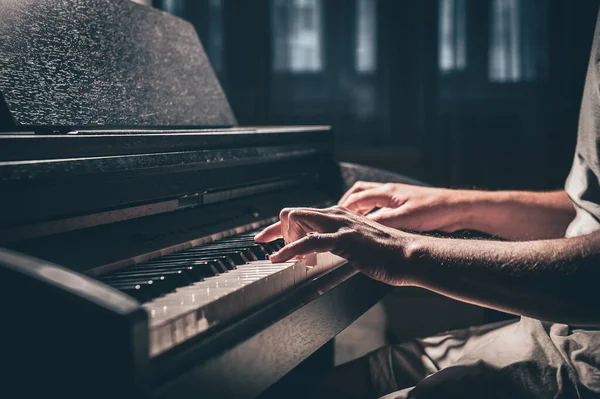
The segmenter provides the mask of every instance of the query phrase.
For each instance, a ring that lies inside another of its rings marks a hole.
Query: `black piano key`
[[[250,260],[264,260],[268,254],[267,250],[261,245],[257,244],[248,244],[244,250],[244,254],[245,253],[247,258],[249,257],[253,258]]]
[[[134,271],[129,271],[116,274],[104,278],[101,280],[106,282],[119,281],[126,279],[133,279],[138,278],[158,280],[162,281],[164,280],[166,284],[174,286],[176,288],[188,285],[194,282],[187,274],[180,270],[174,270],[160,271],[154,270],[152,271],[136,270]]]
[[[158,296],[174,291],[177,287],[166,279],[165,278],[157,277],[149,278],[139,277],[131,278],[124,277],[120,278],[99,278],[104,283],[110,285],[121,285],[125,284],[132,285],[151,285],[153,290]]]
[[[194,282],[200,281],[204,278],[218,275],[219,273],[212,262],[199,262],[196,264],[186,264],[178,263],[172,264],[166,263],[149,265],[143,264],[138,265],[126,268],[111,274],[112,275],[122,275],[134,273],[157,273],[173,271],[180,271],[189,279]]]
[[[223,273],[224,273],[230,270],[234,270],[236,267],[236,265],[230,258],[226,257],[222,257],[224,258],[219,258],[215,259],[214,265],[216,269]]]
[[[243,252],[244,248],[242,247],[220,246],[218,247],[204,247],[200,248],[200,247],[180,252],[175,254],[169,255],[170,256],[177,256],[177,254],[186,255],[199,255],[199,256],[212,254],[215,255],[220,255],[224,256],[237,253]]]
[[[127,269],[121,273],[117,274],[120,276],[133,273],[161,273],[178,272],[185,276],[193,282],[202,281],[205,277],[214,276],[215,274],[211,272],[204,267],[195,266],[175,267],[162,266],[160,267],[142,268],[130,269],[132,270]]]
[[[281,249],[285,246],[285,243],[283,239],[278,239],[268,243],[268,244],[274,248],[276,248],[277,251]]]
[[[235,239],[237,240],[225,241],[218,241],[207,244],[204,246],[195,248],[202,248],[220,246],[227,246],[236,247],[234,246],[243,247],[249,245],[255,244],[254,240],[248,239]]]
[[[191,258],[183,258],[175,260],[167,259],[155,265],[164,265],[176,267],[182,267],[183,265],[190,266],[199,266],[199,268],[207,273],[206,277],[213,275],[217,275],[220,273],[224,273],[235,268],[235,264],[226,258],[221,259],[219,258],[210,257],[205,259]],[[227,268],[224,262],[227,262],[228,266]]]
[[[192,265],[196,263],[210,262],[214,265],[218,272],[223,273],[236,268],[236,264],[233,260],[226,256],[215,255],[211,254],[201,256],[197,255],[182,254],[176,257],[163,258],[168,262],[171,261],[181,262]]]
[[[160,264],[152,265],[148,265],[148,267],[140,267],[139,270],[159,270],[162,268],[172,268],[182,270],[187,274],[199,279],[199,280],[208,277],[216,276],[220,274],[218,262],[195,261],[197,262],[173,263],[165,262]]]
[[[253,242],[244,241],[239,243],[216,244],[205,247],[205,251],[208,250],[220,250],[237,251],[241,252],[250,260],[259,260],[258,256],[263,256],[265,255],[264,251],[261,246]],[[196,252],[189,252],[192,253],[197,253],[202,251],[198,251]]]
[[[163,259],[176,260],[185,260],[189,261],[198,260],[219,260],[225,264],[229,268],[235,268],[236,265],[240,264],[244,264],[248,262],[247,258],[240,252],[207,251],[203,252],[190,252],[187,251],[168,255]]]
[[[121,284],[109,284],[113,287],[137,299],[141,302],[146,302],[155,298],[157,298],[161,295],[154,289],[151,284],[138,284],[125,283]]]
[[[269,255],[280,250],[283,246],[276,242],[269,242],[271,243],[266,243],[260,244],[264,249],[266,251],[267,255]]]
[[[205,245],[207,246],[201,247],[197,247],[200,248],[226,248],[226,247],[243,249],[244,248],[254,244],[256,243],[252,240],[238,240],[240,241],[235,240],[237,241],[225,242],[216,242]]]
[[[198,257],[204,261],[209,259],[213,264],[219,273],[225,273],[236,268],[236,263],[230,258],[226,256],[219,256],[217,257],[210,256],[206,257]]]
[[[229,261],[224,257],[209,257],[201,259],[201,257],[179,257],[177,258],[165,257],[158,260],[151,261],[151,263],[147,263],[147,265],[152,267],[155,265],[164,265],[176,267],[189,266],[199,266],[202,270],[211,271],[215,271],[214,275],[225,272],[236,267],[233,261]],[[230,266],[228,269],[224,264],[226,261]],[[209,272],[206,277],[211,275]]]

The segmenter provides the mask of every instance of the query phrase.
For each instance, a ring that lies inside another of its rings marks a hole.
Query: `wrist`
[[[451,194],[451,207],[456,217],[449,231],[468,230],[476,230],[479,222],[483,219],[490,200],[488,192],[472,190],[452,190]]]
[[[402,272],[402,281],[403,285],[414,285],[419,286],[423,284],[423,280],[426,275],[427,260],[428,258],[431,241],[437,238],[417,235],[410,235],[402,240],[402,248],[404,263],[403,261],[404,266]]]

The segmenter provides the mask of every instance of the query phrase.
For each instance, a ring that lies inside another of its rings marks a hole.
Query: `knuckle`
[[[393,183],[385,183],[382,187],[384,191],[390,192],[394,190],[395,187]]]
[[[344,208],[340,206],[336,205],[332,207],[331,210],[334,214],[341,214],[345,213],[345,208]]]
[[[280,215],[280,219],[283,218],[287,217],[292,210],[292,208],[283,208],[280,212],[279,217]]]
[[[306,237],[306,241],[309,242],[316,242],[321,240],[322,238],[322,236],[321,235],[317,233],[312,233],[314,234],[310,234]]]
[[[353,238],[356,233],[355,229],[349,228],[343,228],[345,229],[341,229],[338,233],[338,240],[341,244],[345,244],[349,242]]]
[[[377,213],[374,213],[367,215],[367,218],[373,221],[378,222],[385,219],[385,216]]]

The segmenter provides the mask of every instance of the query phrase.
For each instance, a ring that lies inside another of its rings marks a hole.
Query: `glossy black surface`
[[[329,126],[275,126],[271,127],[241,127],[222,129],[144,129],[126,130],[122,129],[110,130],[79,131],[75,134],[62,135],[0,134],[0,162],[13,161],[55,159],[81,157],[126,155],[144,154],[156,152],[169,152],[188,151],[192,149],[204,149],[235,148],[251,146],[270,146],[291,144],[301,142],[329,142],[331,138]]]
[[[39,398],[44,397],[79,398],[138,397],[147,385],[148,358],[147,351],[148,344],[147,313],[140,308],[136,301],[109,287],[91,279],[49,262],[0,248],[0,301],[6,308],[4,325],[12,325],[16,327],[4,330],[2,336],[5,343],[0,362],[3,373],[2,381],[3,397]]]
[[[229,129],[170,134],[165,132],[157,133],[84,135],[59,137],[56,141],[46,136],[0,136],[0,154],[0,190],[6,194],[0,197],[0,243],[17,236],[3,229],[29,223],[42,222],[152,202],[175,200],[183,196],[228,187],[239,187],[280,178],[296,178],[308,175],[325,174],[332,167],[333,135],[328,127],[265,128]]]
[[[171,15],[130,1],[114,0],[0,0],[0,90],[5,102],[0,101],[0,118],[0,131],[29,128],[41,131],[67,131],[77,127],[154,126],[205,126],[220,127],[236,125],[236,121],[192,25]],[[7,121],[7,108],[11,117]]]

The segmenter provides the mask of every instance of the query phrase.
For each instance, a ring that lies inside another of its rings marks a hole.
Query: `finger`
[[[260,243],[266,243],[282,237],[281,228],[281,222],[277,222],[269,226],[259,233],[254,237],[255,242]]]
[[[286,243],[295,241],[313,232],[320,233],[328,233],[337,231],[341,227],[345,225],[346,218],[342,215],[335,213],[331,210],[323,210],[308,208],[299,208],[291,211],[288,216],[288,225],[287,238],[290,239]]]
[[[347,200],[345,207],[354,212],[364,214],[375,208],[384,208],[389,206],[390,200],[389,194],[380,187],[366,190],[350,195]]]
[[[285,208],[281,210],[279,217],[280,217],[281,227],[281,233],[285,243],[289,242],[288,235],[287,236],[288,230],[288,216],[292,209],[293,208]]]
[[[354,184],[342,197],[338,202],[338,205],[343,206],[344,206],[344,204],[347,200],[349,196],[355,193],[368,189],[374,188],[379,186],[383,183],[368,182],[364,182],[360,181]]]
[[[270,256],[270,260],[274,263],[279,263],[284,262],[298,256],[306,255],[312,253],[328,252],[334,250],[336,243],[339,238],[339,233],[315,233],[304,237],[301,239],[287,245],[279,251]]]
[[[396,209],[390,208],[382,208],[365,216],[368,218],[379,223],[386,225],[393,219],[397,216]]]
[[[280,213],[280,221],[266,228],[254,237],[256,242],[269,242],[282,237],[289,243],[300,237],[292,238],[287,236],[290,234],[290,225],[302,228],[305,234],[312,231],[325,232],[329,229],[330,231],[337,230],[337,226],[341,225],[342,219],[339,214],[331,214],[329,209],[322,210],[314,208],[285,208]],[[290,215],[293,215],[293,221],[290,223]],[[302,226],[295,225],[302,224]]]

